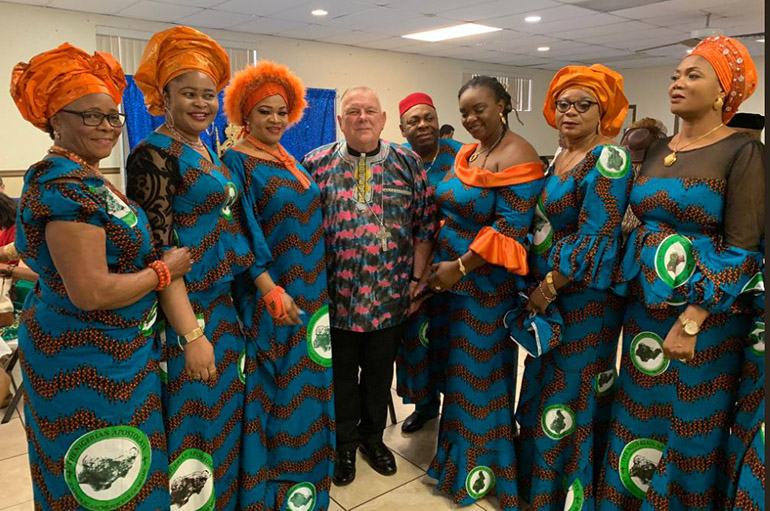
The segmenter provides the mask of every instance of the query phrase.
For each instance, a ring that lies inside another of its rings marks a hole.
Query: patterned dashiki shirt
[[[325,229],[331,326],[344,330],[363,332],[379,330],[398,325],[406,320],[410,302],[408,292],[415,244],[432,240],[439,224],[434,192],[428,183],[422,160],[410,149],[382,140],[376,153],[353,155],[344,141],[336,142],[318,148],[306,155],[302,163],[321,189]]]

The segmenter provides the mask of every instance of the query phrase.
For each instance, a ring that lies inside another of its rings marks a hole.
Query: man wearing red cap
[[[303,164],[320,187],[325,235],[337,442],[337,454],[333,482],[339,486],[351,483],[355,477],[355,453],[359,446],[363,456],[378,473],[391,476],[397,469],[394,456],[382,441],[394,363],[416,285],[410,278],[417,268],[425,268],[437,226],[435,201],[419,157],[408,148],[379,139],[386,119],[377,94],[369,87],[353,87],[341,96],[338,123],[346,139],[316,149],[304,157]]]
[[[422,303],[416,313],[408,320],[404,337],[396,360],[397,370],[397,391],[405,403],[415,403],[415,410],[402,424],[401,430],[407,434],[420,430],[427,421],[438,416],[440,404],[436,378],[439,348],[432,341],[431,331],[439,327],[444,303],[444,295],[436,295]],[[416,152],[422,159],[429,183],[434,195],[436,186],[453,167],[456,154],[463,144],[451,139],[440,139],[438,117],[431,96],[421,92],[416,92],[407,96],[399,103],[400,125],[401,132],[408,142],[407,146]],[[425,274],[425,269],[417,269],[411,279],[419,281]]]

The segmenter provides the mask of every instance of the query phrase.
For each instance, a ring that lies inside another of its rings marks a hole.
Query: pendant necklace
[[[488,149],[478,151],[478,146],[474,153],[470,156],[468,161],[471,162],[475,161],[482,152],[486,154],[481,166],[483,169],[490,154],[500,143],[503,139],[507,131],[504,126],[500,135],[496,142]]]
[[[716,131],[724,125],[724,123],[722,123],[717,126],[706,133],[698,137],[697,138],[681,147],[679,147],[678,140],[676,146],[672,153],[671,153],[664,158],[664,166],[669,167],[673,165],[677,160],[677,152],[695,143]]]

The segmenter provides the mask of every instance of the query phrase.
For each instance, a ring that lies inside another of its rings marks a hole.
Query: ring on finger
[[[440,285],[437,285],[435,288],[435,290],[440,291],[442,289]]]
[[[199,380],[201,379],[201,375],[198,373],[196,373],[192,375],[192,379],[195,380]]]

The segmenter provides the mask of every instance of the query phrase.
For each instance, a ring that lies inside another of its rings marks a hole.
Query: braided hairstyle
[[[470,88],[485,87],[492,91],[497,101],[504,101],[503,114],[506,124],[508,126],[508,115],[512,110],[516,115],[518,121],[518,115],[513,107],[511,96],[502,84],[494,77],[483,75],[478,75],[471,79],[461,87],[458,93],[458,100],[465,91]]]

